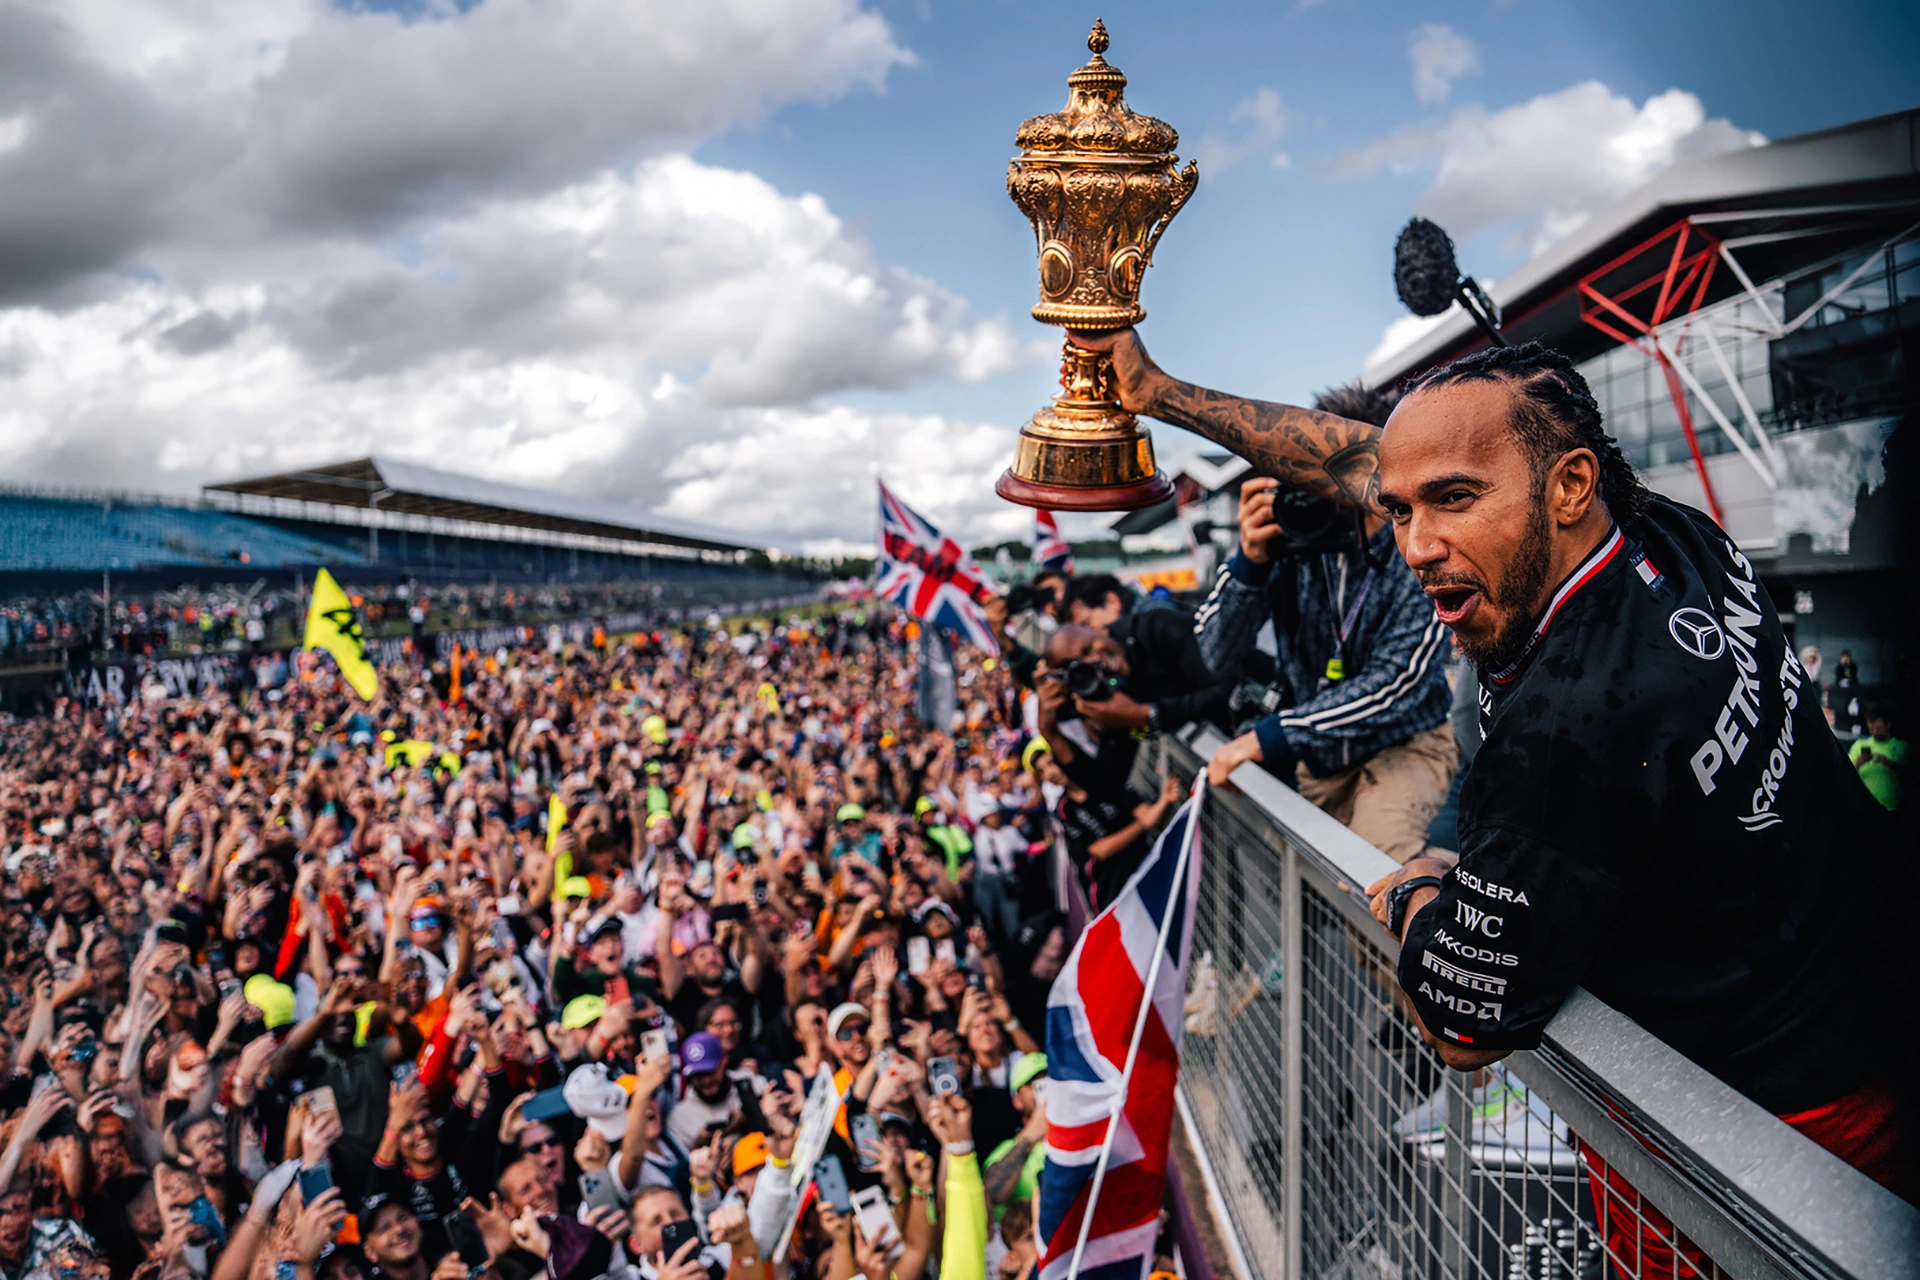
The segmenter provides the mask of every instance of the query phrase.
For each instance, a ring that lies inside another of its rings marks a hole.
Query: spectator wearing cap
[[[580,995],[602,996],[614,1003],[651,991],[654,982],[636,967],[627,964],[623,929],[620,921],[610,915],[590,919],[581,929],[573,947],[557,946],[552,956],[551,979],[554,996],[563,1009]]]
[[[444,988],[452,970],[454,957],[448,954],[449,938],[444,904],[439,897],[428,895],[413,901],[407,912],[408,929],[406,939],[413,951],[424,963],[429,994],[438,995]]]
[[[716,1037],[706,1032],[696,1032],[680,1044],[682,1092],[667,1116],[667,1129],[675,1140],[690,1151],[709,1142],[712,1131],[728,1129],[743,1114],[751,1089],[751,1077],[744,1072],[730,1076],[724,1048]]]
[[[1046,1055],[1032,1052],[1023,1056],[1011,1072],[1012,1103],[1022,1122],[1019,1134],[996,1145],[988,1156],[983,1176],[986,1197],[989,1207],[1003,1207],[1010,1203],[1031,1201],[1037,1191],[1046,1156],[1046,1113],[1043,1089],[1047,1073]]]
[[[297,997],[293,988],[278,982],[265,973],[255,973],[244,981],[242,990],[246,1000],[260,1011],[264,1025],[268,1031],[277,1031],[293,1022]]]
[[[359,1216],[363,1247],[374,1268],[375,1280],[428,1280],[433,1269],[424,1252],[421,1225],[407,1201],[377,1194],[368,1198]]]
[[[734,1145],[731,1156],[733,1184],[728,1197],[744,1204],[751,1201],[761,1172],[769,1163],[770,1149],[766,1133],[755,1131],[741,1135]]]
[[[964,829],[949,822],[946,812],[932,797],[923,795],[915,803],[915,818],[925,838],[941,850],[949,878],[957,881],[963,861],[973,848],[973,841]]]
[[[836,1065],[833,1080],[843,1096],[862,1091],[859,1086],[874,1055],[872,1039],[873,1017],[866,1006],[850,1001],[836,1006],[828,1016],[826,1027],[826,1047]],[[835,1118],[835,1130],[843,1140],[851,1142],[844,1105]],[[870,1089],[871,1079],[865,1083]]]
[[[866,809],[860,803],[848,802],[839,806],[835,813],[836,830],[834,843],[829,853],[836,859],[851,855],[873,863],[879,856],[882,848],[881,834],[869,824]]]
[[[827,1047],[838,1066],[836,1081],[843,1093],[851,1087],[853,1075],[861,1071],[872,1058],[872,1047],[869,1034],[872,1024],[872,1016],[866,1006],[853,1002],[845,1002],[834,1008],[827,1018]],[[847,1076],[844,1081],[838,1079],[843,1073]]]

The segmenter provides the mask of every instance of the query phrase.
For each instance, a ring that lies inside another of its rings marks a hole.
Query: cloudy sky
[[[974,539],[1022,533],[1030,517],[990,493],[1019,423],[1050,394],[1057,331],[1033,323],[1033,241],[1002,185],[1018,121],[1059,106],[1095,9],[1107,20],[1135,107],[1169,119],[1203,167],[1200,191],[1161,244],[1143,333],[1163,365],[1195,380],[1287,400],[1353,376],[1401,315],[1389,278],[1392,237],[1416,210],[1454,232],[1467,270],[1493,280],[1667,164],[1920,103],[1920,20],[1910,4],[1495,0],[1473,3],[1073,4],[981,0],[0,0],[0,478],[189,492],[208,480],[382,452],[470,473],[606,497],[817,548],[870,537],[876,471],[931,517]],[[1197,442],[1160,427],[1162,458],[1178,459]]]

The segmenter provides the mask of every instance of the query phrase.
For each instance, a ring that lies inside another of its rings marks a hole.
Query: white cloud
[[[1332,181],[1386,172],[1403,173],[1432,172],[1433,179],[1416,201],[1414,211],[1441,224],[1458,242],[1497,227],[1510,230],[1502,248],[1513,254],[1534,253],[1578,227],[1593,213],[1675,163],[1765,143],[1764,136],[1709,117],[1698,96],[1674,88],[1638,104],[1598,82],[1589,81],[1495,111],[1476,105],[1458,108],[1443,125],[1409,125],[1338,157],[1322,171]]]
[[[560,486],[748,528],[843,531],[864,523],[823,489],[815,506],[780,496],[837,482],[860,460],[841,446],[880,420],[846,410],[803,407],[818,396],[856,386],[891,386],[930,376],[977,377],[1045,354],[995,321],[968,322],[963,303],[930,282],[877,262],[816,197],[784,197],[756,176],[667,155],[624,177],[606,174],[535,201],[502,201],[423,235],[406,265],[365,246],[339,246],[298,272],[191,288],[151,280],[66,312],[31,306],[1,311],[0,469],[35,478],[185,490],[207,480],[379,451],[506,480]],[[959,503],[968,454],[945,449],[925,419],[873,435]],[[718,457],[764,458],[770,473],[736,492]],[[789,423],[808,453],[773,447]],[[1003,466],[1013,435],[1003,430],[995,440]]]
[[[1298,115],[1288,107],[1278,90],[1263,86],[1236,104],[1229,114],[1227,129],[1210,132],[1198,145],[1195,154],[1203,177],[1217,177],[1249,157],[1272,150],[1274,168],[1286,169],[1291,164],[1290,157],[1276,149]]]
[[[1016,430],[1005,426],[953,422],[934,415],[873,414],[839,406],[815,411],[763,410],[737,415],[727,437],[694,443],[679,452],[663,470],[670,492],[663,511],[711,520],[723,512],[729,526],[752,532],[778,533],[811,544],[837,536],[870,543],[877,514],[876,477],[939,528],[969,543],[1021,536],[1031,527],[1032,512],[997,498],[992,487],[1013,456]]]
[[[0,297],[16,297],[147,262],[148,256],[186,247],[235,248],[309,238],[396,236],[488,200],[542,194],[601,171],[763,120],[780,105],[881,87],[890,69],[910,60],[880,17],[851,0],[620,0],[490,0],[462,11],[438,0],[414,20],[315,0],[259,0],[238,6],[203,0],[0,0],[0,119],[24,110],[32,126],[23,145],[0,154]]]
[[[786,195],[756,175],[695,161],[692,142],[762,120],[781,104],[873,88],[909,56],[859,0],[621,0],[490,0],[463,10],[438,0],[410,20],[307,0],[257,0],[234,11],[211,0],[0,0],[0,471],[21,478],[185,491],[209,480],[380,452],[505,480],[544,485],[791,537],[869,537],[870,503],[843,496],[870,476],[858,439],[914,499],[970,529],[993,514],[988,455],[1004,466],[1012,432],[834,408],[824,398],[855,389],[891,391],[934,377],[972,382],[1047,353],[933,282],[887,263],[817,195]]]
[[[1477,50],[1471,40],[1444,24],[1426,23],[1415,29],[1409,36],[1408,52],[1412,65],[1413,86],[1418,100],[1424,105],[1435,105],[1445,102],[1450,95],[1454,81],[1481,70]]]
[[[1444,311],[1431,316],[1404,315],[1391,322],[1383,332],[1381,338],[1363,361],[1363,370],[1371,370],[1400,352],[1414,345],[1422,338],[1448,321],[1459,308],[1457,303]]]

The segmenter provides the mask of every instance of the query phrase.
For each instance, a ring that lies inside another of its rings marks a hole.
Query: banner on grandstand
[[[1039,1210],[1040,1280],[1065,1280],[1085,1274],[1144,1279],[1151,1267],[1166,1182],[1200,860],[1199,822],[1205,791],[1204,772],[1147,857],[1114,900],[1088,925],[1050,991],[1047,1010],[1047,1150]]]
[[[377,695],[379,684],[378,671],[368,656],[367,649],[349,599],[328,571],[323,568],[317,571],[302,646],[305,650],[321,649],[333,657],[343,678],[363,700],[370,701]]]
[[[996,655],[999,650],[983,606],[996,595],[977,561],[957,544],[879,484],[880,510],[875,595],[902,606],[913,618],[951,630],[980,648]]]

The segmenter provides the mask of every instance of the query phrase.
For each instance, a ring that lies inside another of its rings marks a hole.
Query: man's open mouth
[[[1467,586],[1448,586],[1429,590],[1428,594],[1434,602],[1439,619],[1447,626],[1455,626],[1464,621],[1476,608],[1481,596],[1477,589]]]

